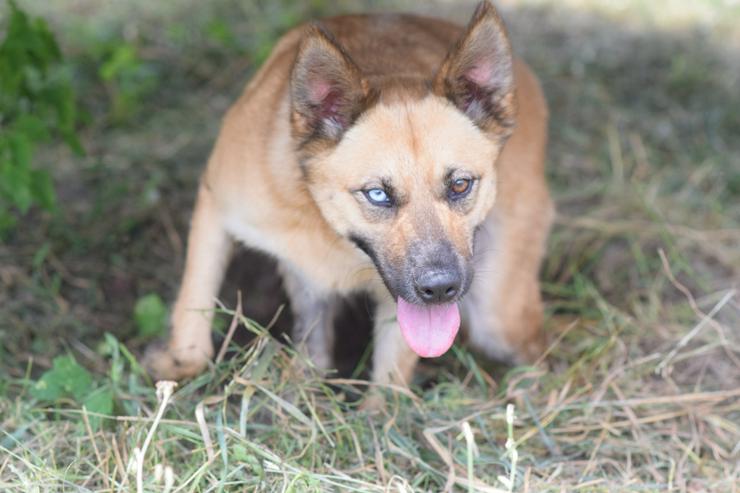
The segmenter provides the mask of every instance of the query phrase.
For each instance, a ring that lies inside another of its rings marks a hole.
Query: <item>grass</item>
[[[22,225],[0,248],[0,491],[136,491],[138,458],[144,491],[212,491],[625,491],[736,492],[740,487],[740,181],[740,8],[731,1],[664,2],[583,0],[502,2],[516,49],[540,75],[552,110],[549,175],[559,212],[542,275],[551,345],[540,366],[508,368],[484,361],[460,345],[439,361],[423,364],[410,391],[385,390],[388,404],[379,417],[357,409],[366,381],[321,376],[264,328],[280,303],[264,278],[246,287],[243,314],[226,301],[225,319],[236,317],[255,337],[247,346],[230,344],[227,356],[205,374],[176,388],[165,404],[125,348],[138,355],[148,341],[137,329],[133,312],[137,300],[151,292],[171,301],[178,283],[195,182],[215,136],[221,116],[281,31],[299,20],[323,13],[363,9],[362,2],[248,3],[223,0],[206,4],[182,0],[165,3],[54,2],[20,4],[48,19],[73,66],[81,102],[89,117],[81,136],[88,155],[83,160],[53,145],[39,154],[40,162],[52,164],[62,209],[58,217],[38,212],[24,218]],[[33,385],[59,354],[70,354],[90,372],[93,387],[112,391],[114,411],[101,416],[86,410],[71,396],[48,402],[32,396]],[[423,8],[462,20],[470,11],[441,2]]]

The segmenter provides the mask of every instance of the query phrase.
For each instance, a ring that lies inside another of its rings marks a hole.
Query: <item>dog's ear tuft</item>
[[[484,0],[478,6],[464,34],[447,55],[434,80],[434,89],[436,93],[449,99],[479,127],[504,137],[508,136],[513,128],[516,112],[515,89],[512,57],[510,43],[502,19],[488,0]]]
[[[291,77],[291,96],[292,112],[291,117],[294,134],[302,141],[316,137],[323,137],[337,142],[360,113],[367,89],[359,69],[345,51],[324,27],[315,24],[308,27],[298,51]]]

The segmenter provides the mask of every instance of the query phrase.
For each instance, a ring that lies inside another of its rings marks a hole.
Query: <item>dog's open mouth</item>
[[[399,296],[397,302],[397,318],[404,338],[412,350],[420,356],[429,358],[441,356],[451,347],[460,326],[460,316],[458,305],[454,303],[431,305],[417,305],[409,303]]]

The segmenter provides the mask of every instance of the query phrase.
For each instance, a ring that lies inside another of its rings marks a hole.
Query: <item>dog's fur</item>
[[[178,379],[202,372],[214,353],[210,332],[213,306],[235,241],[271,254],[278,260],[296,318],[293,340],[303,344],[317,366],[331,368],[332,320],[338,296],[365,289],[378,301],[374,333],[373,379],[378,382],[408,382],[418,358],[402,339],[395,314],[397,297],[420,303],[412,283],[431,264],[457,270],[462,282],[457,296],[471,343],[493,358],[528,362],[542,353],[542,307],[537,276],[553,212],[543,172],[548,123],[546,103],[536,78],[523,62],[513,57],[503,23],[494,8],[484,0],[465,29],[441,20],[407,15],[342,16],[295,29],[284,36],[228,114],[200,185],[189,237],[185,274],[172,316],[172,334],[166,349],[149,353],[147,363],[156,378]],[[447,196],[451,179],[472,179],[470,195],[454,202]],[[371,204],[363,190],[382,187],[394,201],[388,208]]]

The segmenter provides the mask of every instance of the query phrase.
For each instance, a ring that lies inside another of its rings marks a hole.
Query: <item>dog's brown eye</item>
[[[449,189],[449,195],[451,199],[458,199],[468,194],[472,186],[472,180],[467,178],[458,178],[451,182]]]

